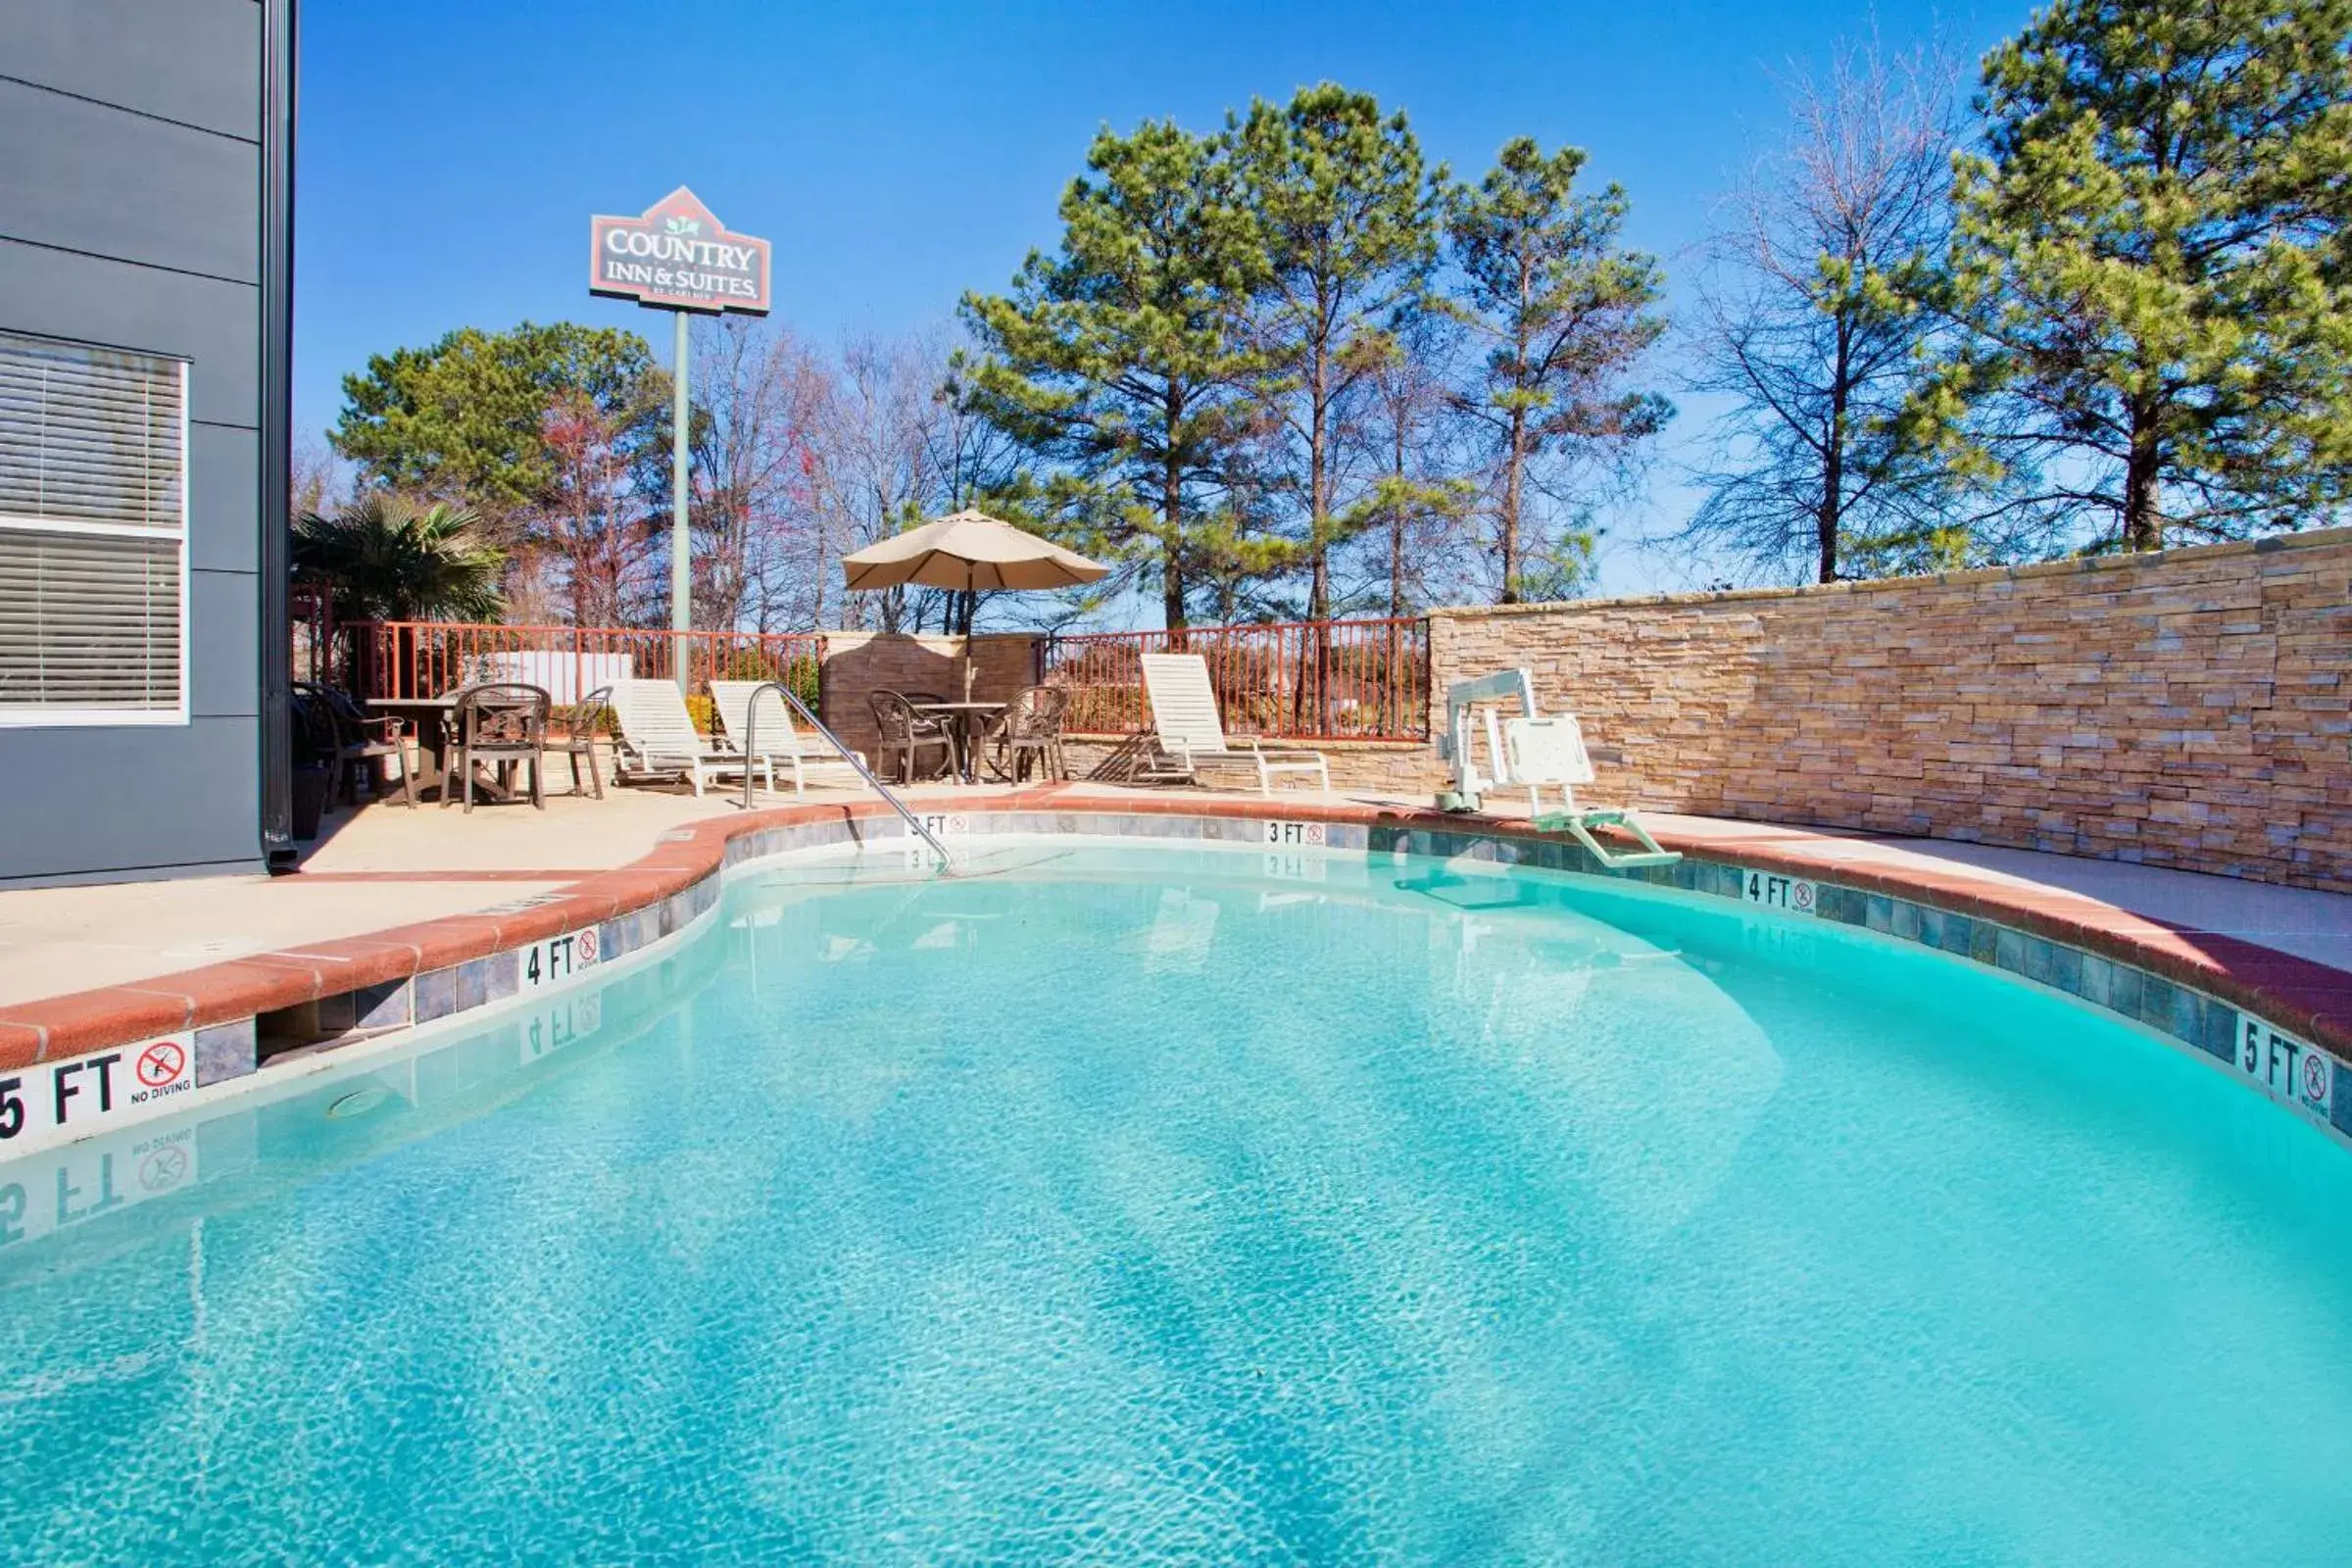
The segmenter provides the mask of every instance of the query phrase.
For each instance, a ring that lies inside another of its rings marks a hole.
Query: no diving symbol
[[[188,1157],[184,1149],[175,1143],[155,1149],[142,1160],[138,1170],[138,1178],[143,1189],[150,1193],[165,1191],[178,1184],[188,1172]]]
[[[183,1070],[185,1057],[182,1048],[174,1042],[163,1041],[150,1046],[139,1057],[136,1064],[136,1074],[142,1084],[150,1088],[160,1088],[177,1079]]]
[[[2316,1102],[2326,1102],[2328,1098],[2330,1064],[2329,1059],[2316,1052],[2308,1052],[2303,1058],[2304,1095],[2307,1100]]]
[[[596,961],[598,950],[598,937],[595,928],[588,928],[578,933],[574,940],[575,952],[581,964],[590,964]]]
[[[1799,912],[1811,912],[1815,903],[1815,889],[1813,884],[1803,881],[1792,882],[1790,893],[1790,907]]]

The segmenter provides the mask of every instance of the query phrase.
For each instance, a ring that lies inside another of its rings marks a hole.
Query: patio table
[[[419,748],[418,788],[428,779],[438,791],[444,772],[450,718],[456,709],[458,694],[454,692],[435,698],[370,698],[367,706],[415,724]],[[493,803],[507,803],[513,797],[491,774],[477,770],[476,786]]]
[[[966,702],[914,703],[909,705],[915,711],[942,716],[956,724],[961,731],[962,781],[968,785],[976,783],[976,754],[980,721],[1003,710],[1006,705],[1001,702]]]

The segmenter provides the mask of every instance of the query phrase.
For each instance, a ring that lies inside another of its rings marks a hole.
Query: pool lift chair
[[[1659,846],[1631,809],[1579,808],[1572,792],[1576,785],[1592,783],[1596,777],[1576,717],[1569,714],[1540,715],[1529,671],[1521,668],[1449,684],[1446,733],[1441,738],[1441,755],[1453,764],[1455,787],[1437,798],[1441,810],[1475,813],[1488,791],[1516,785],[1528,788],[1533,824],[1539,831],[1569,833],[1608,870],[1675,863],[1682,857]],[[1634,837],[1642,849],[1626,854],[1603,845],[1591,829],[1610,825]],[[1474,719],[1482,723],[1493,774],[1482,777],[1477,764]],[[1559,787],[1563,809],[1545,812],[1542,792],[1545,786]],[[1502,719],[1497,705],[1516,698],[1521,714]]]

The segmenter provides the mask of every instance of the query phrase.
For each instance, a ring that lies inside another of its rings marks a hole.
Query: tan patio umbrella
[[[1096,581],[1106,575],[1109,568],[980,512],[963,510],[842,558],[847,588],[870,591],[912,583],[965,592],[1055,589]],[[968,701],[972,679],[969,637],[964,645],[964,693]]]

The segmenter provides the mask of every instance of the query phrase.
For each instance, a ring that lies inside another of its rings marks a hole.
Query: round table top
[[[942,702],[910,703],[911,707],[920,711],[931,711],[955,710],[1000,710],[1007,705],[1002,702],[967,701],[963,702]]]

